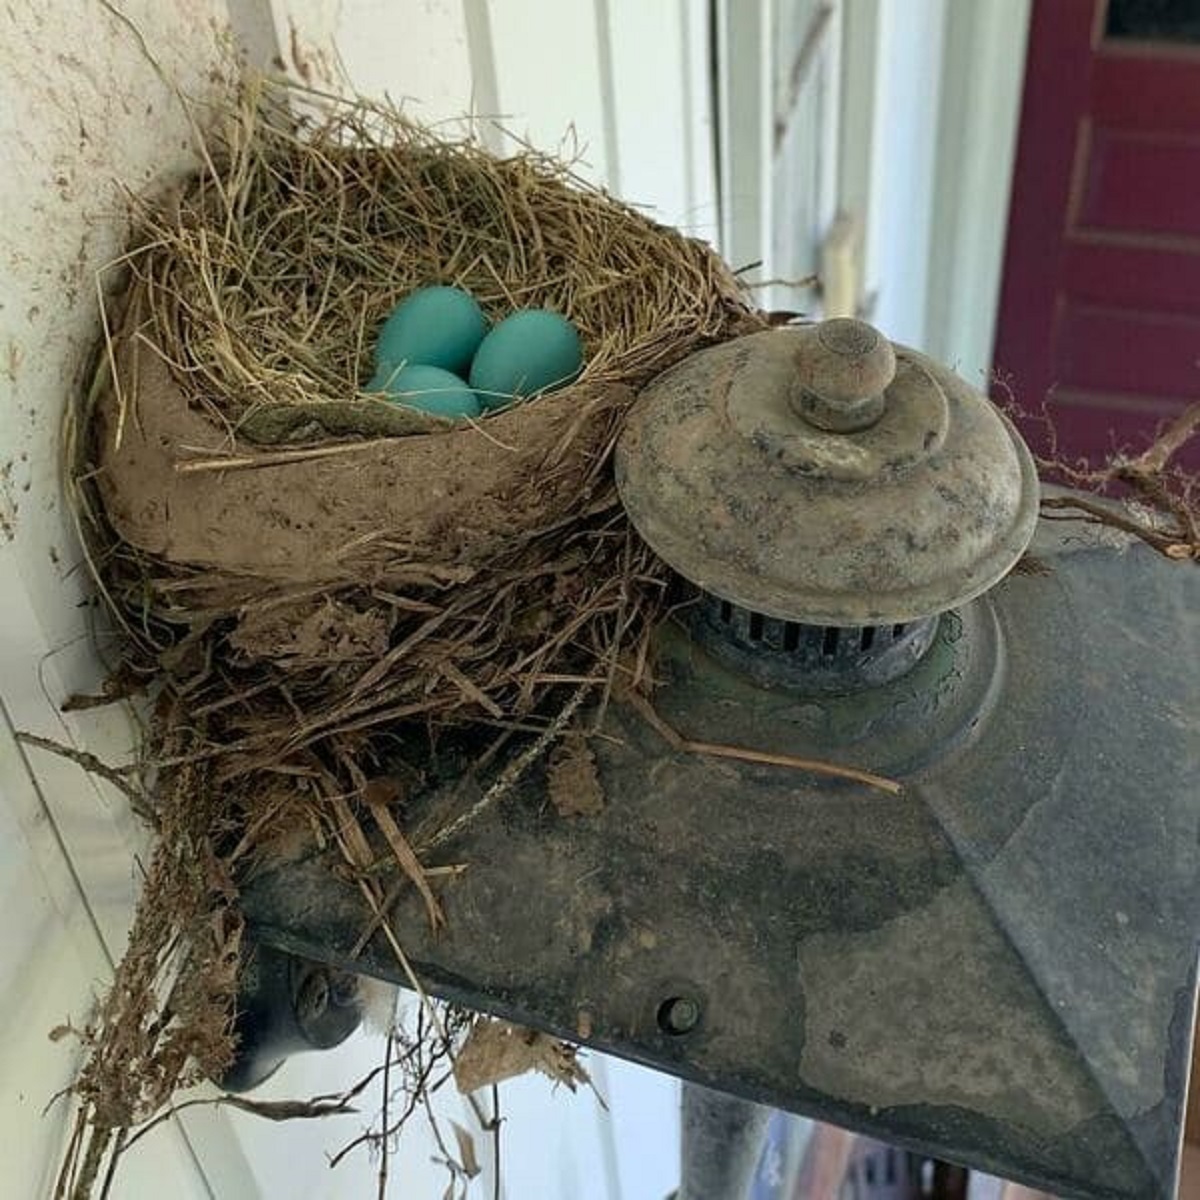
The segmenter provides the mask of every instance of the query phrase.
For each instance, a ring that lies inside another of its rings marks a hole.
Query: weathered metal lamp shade
[[[1200,571],[1082,522],[1041,522],[1032,546],[1038,569],[1006,574],[1034,531],[1036,492],[1030,458],[1002,417],[949,372],[851,322],[760,334],[698,354],[652,385],[641,398],[620,451],[621,486],[636,524],[669,563],[711,594],[655,632],[656,712],[694,747],[672,744],[639,704],[614,696],[590,742],[605,806],[590,816],[560,816],[541,767],[429,856],[429,865],[469,863],[442,891],[448,927],[430,934],[419,897],[401,890],[388,919],[429,991],[655,1066],[711,1088],[824,1119],[1071,1197],[1166,1200],[1174,1190],[1195,996],[1200,883]],[[291,953],[404,982],[384,934],[363,941],[362,897],[328,848],[263,873],[245,887],[244,906],[257,939]],[[405,813],[419,835],[490,784],[433,765]],[[886,774],[903,786],[899,795],[782,766],[777,756],[829,760]],[[759,757],[712,757],[714,742],[752,749]],[[469,764],[488,730],[457,761]]]
[[[1038,494],[1035,469],[1028,451],[1002,414],[955,375],[914,351],[892,345],[864,322],[840,320],[755,334],[695,354],[658,379],[640,397],[618,448],[617,469],[623,503],[642,536],[670,566],[704,590],[750,611],[811,625],[880,626],[911,621],[960,606],[1002,579],[1026,547],[1036,522]]]

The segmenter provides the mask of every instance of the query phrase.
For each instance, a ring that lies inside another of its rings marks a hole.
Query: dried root
[[[1049,519],[1075,519],[1115,529],[1139,539],[1172,561],[1200,563],[1200,475],[1178,464],[1181,451],[1200,442],[1200,404],[1193,404],[1163,427],[1148,447],[1139,453],[1117,452],[1099,466],[1068,458],[1060,450],[1055,424],[1045,411],[1040,418],[1045,430],[1048,449],[1035,458],[1041,477],[1050,482],[1065,484],[1083,495],[1045,495],[1042,500],[1042,514]],[[1017,418],[1026,418],[1004,380],[994,381],[1005,407]]]

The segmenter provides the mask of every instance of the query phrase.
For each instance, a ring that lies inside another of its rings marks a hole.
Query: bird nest
[[[95,582],[119,633],[120,657],[105,697],[145,694],[143,754],[136,767],[112,772],[158,833],[128,954],[86,1040],[92,1050],[78,1085],[83,1117],[64,1175],[64,1194],[84,1194],[124,1136],[197,1073],[219,1077],[232,1059],[239,940],[238,881],[280,832],[305,826],[337,845],[363,874],[364,924],[384,893],[362,859],[381,832],[438,920],[439,905],[383,796],[395,796],[396,760],[451,726],[492,727],[544,743],[583,703],[640,681],[649,626],[663,602],[665,572],[632,530],[615,495],[610,455],[637,389],[693,350],[764,326],[715,253],[580,181],[562,164],[531,151],[500,159],[471,139],[448,143],[382,105],[303,98],[275,85],[255,88],[204,127],[201,169],[164,196],[134,200],[135,238],[122,264],[129,274],[90,389],[73,408],[66,427],[69,487]],[[492,320],[531,305],[563,312],[581,333],[586,368],[571,387],[458,427],[392,407],[363,391],[375,329],[409,290],[436,282],[469,289]]]

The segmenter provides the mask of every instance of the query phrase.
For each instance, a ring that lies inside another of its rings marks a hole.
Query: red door
[[[1044,399],[1057,432],[1060,455],[1098,460],[1118,448],[1143,449],[1163,421],[1200,397],[1200,0],[1034,0],[993,367],[1026,411],[1039,412]],[[1046,447],[1045,425],[1031,418],[1022,430],[1037,449]],[[1200,447],[1194,440],[1180,460],[1191,468],[1200,467]]]

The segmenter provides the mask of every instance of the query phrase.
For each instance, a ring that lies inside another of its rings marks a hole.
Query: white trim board
[[[976,0],[948,5],[934,198],[934,227],[937,233],[930,246],[925,322],[927,352],[944,361],[975,386],[985,388],[991,367],[1023,84],[1031,0]]]
[[[960,371],[972,384],[981,385],[990,368],[1031,0],[845,0],[840,168],[840,207],[863,220],[863,315],[892,337],[913,344]]]

